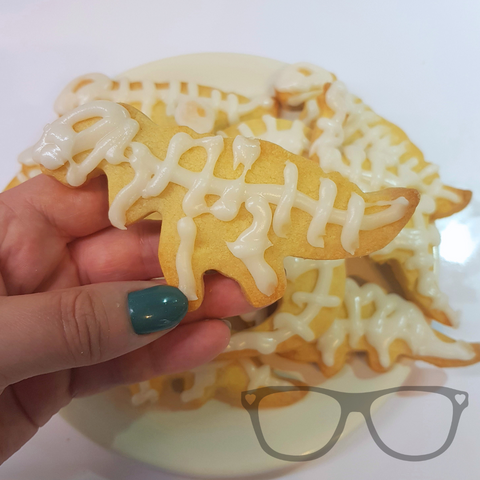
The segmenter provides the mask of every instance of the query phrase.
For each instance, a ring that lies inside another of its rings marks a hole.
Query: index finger
[[[0,218],[0,225],[4,219],[4,215],[12,217],[20,221],[15,227],[21,226],[29,230],[29,234],[32,235],[32,229],[66,238],[70,241],[75,238],[89,235],[109,226],[110,222],[108,218],[108,197],[106,176],[101,176],[93,179],[81,188],[73,189],[66,186],[54,179],[45,175],[40,175],[16,187],[0,194],[0,205],[4,207],[4,212]]]

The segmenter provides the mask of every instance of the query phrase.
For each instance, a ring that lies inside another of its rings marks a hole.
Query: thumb
[[[100,363],[137,349],[155,340],[176,326],[188,311],[188,300],[179,289],[152,282],[117,282],[91,285],[28,295],[0,297],[0,388],[29,377],[54,371]]]

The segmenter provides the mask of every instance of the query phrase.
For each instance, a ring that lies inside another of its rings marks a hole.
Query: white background
[[[213,51],[245,53],[274,58],[287,62],[306,61],[318,64],[332,71],[378,113],[404,128],[428,159],[440,165],[442,177],[447,183],[472,190],[480,198],[479,136],[480,128],[480,4],[476,1],[405,0],[401,1],[270,1],[254,0],[232,1],[60,0],[56,1],[0,0],[0,174],[0,188],[4,187],[17,171],[16,155],[39,138],[43,124],[54,119],[52,104],[60,89],[75,76],[95,70],[112,76],[142,63],[180,54]],[[464,413],[455,442],[445,454],[432,461],[421,463],[402,462],[387,456],[376,447],[364,427],[338,444],[335,450],[321,460],[292,471],[283,478],[296,479],[322,478],[391,479],[479,479],[480,425],[480,367],[473,367],[448,371],[445,385],[470,392],[470,405]],[[59,418],[54,418],[32,441],[0,468],[0,480],[142,480],[174,478],[103,450],[78,434]],[[480,340],[478,322],[479,264],[476,247],[471,249],[469,262],[442,263],[442,283],[452,299],[452,304],[464,312],[461,334],[472,340]],[[478,202],[469,207],[473,235],[478,232]],[[430,369],[426,376],[439,375]]]

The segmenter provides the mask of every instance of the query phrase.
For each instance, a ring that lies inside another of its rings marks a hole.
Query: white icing
[[[299,120],[293,120],[291,127],[287,129],[279,130],[277,126],[277,118],[270,115],[264,115],[262,119],[266,127],[266,131],[259,135],[255,135],[246,123],[242,123],[237,126],[237,128],[241,135],[248,137],[254,137],[274,143],[295,154],[299,155],[309,148],[310,143],[305,134],[305,124]]]
[[[254,325],[258,325],[261,323],[266,319],[268,315],[267,308],[262,308],[262,309],[251,312],[244,314],[239,315],[239,316],[244,322],[249,323],[253,323]]]
[[[377,255],[389,255],[396,250],[407,250],[412,252],[412,256],[404,263],[406,270],[418,270],[418,280],[415,285],[415,289],[422,295],[432,299],[432,308],[444,311],[453,325],[457,324],[457,314],[449,306],[447,296],[439,290],[438,273],[435,269],[435,261],[433,248],[438,246],[440,242],[440,235],[436,226],[428,221],[428,216],[435,211],[435,202],[432,197],[423,194],[412,218],[413,226],[404,228],[391,243],[382,249],[372,254],[373,259]]]
[[[19,172],[18,172],[16,177],[20,183],[23,183],[28,180],[28,177],[21,171]]]
[[[194,220],[190,217],[182,217],[177,224],[177,230],[180,237],[180,243],[176,258],[176,267],[179,278],[179,284],[178,288],[185,294],[189,301],[198,299],[196,292],[196,285],[192,265],[192,259],[194,248],[196,233],[196,226]]]
[[[265,95],[259,96],[244,103],[240,103],[239,96],[232,93],[228,94],[226,100],[222,99],[222,93],[218,90],[212,90],[209,97],[200,97],[197,83],[187,83],[187,93],[181,93],[181,81],[171,81],[166,89],[161,87],[151,80],[144,80],[140,82],[140,88],[132,90],[130,81],[126,78],[117,79],[120,88],[114,89],[115,82],[107,76],[97,73],[93,73],[76,78],[66,86],[57,99],[54,105],[55,112],[62,115],[79,106],[95,100],[106,100],[125,103],[140,103],[140,110],[151,118],[153,106],[160,101],[166,104],[166,114],[175,118],[180,125],[185,125],[201,133],[211,132],[217,112],[224,112],[227,116],[230,124],[238,123],[242,115],[250,113],[258,107],[270,108],[273,104],[273,99]],[[203,107],[206,117],[199,116],[195,105]],[[207,129],[211,123],[211,128]]]
[[[258,358],[261,363],[270,365],[274,374],[283,378],[297,380],[302,382],[307,385],[314,386],[318,385],[326,379],[315,364],[295,361],[286,358],[275,353],[267,355],[260,355]]]
[[[462,341],[456,341],[451,343],[440,340],[429,325],[420,309],[414,304],[393,293],[387,294],[377,285],[369,283],[360,287],[351,279],[347,278],[345,296],[344,300],[348,315],[347,319],[336,319],[326,333],[319,338],[317,348],[321,351],[323,362],[328,366],[334,365],[336,350],[347,341],[352,349],[358,348],[360,339],[364,336],[368,343],[377,351],[381,365],[385,368],[391,366],[390,353],[390,346],[394,340],[400,339],[406,342],[414,355],[423,356],[430,356],[449,359],[469,360],[475,356],[472,346]],[[375,310],[370,318],[362,318],[362,307],[374,303]]]
[[[234,157],[233,160],[233,168],[236,170],[242,163],[245,167],[245,173],[252,168],[253,165],[260,155],[261,151],[260,144],[258,140],[252,139],[248,139],[244,137],[239,135],[234,140],[232,148]]]
[[[257,366],[251,359],[240,359],[239,361],[246,372],[250,380],[248,385],[247,390],[253,390],[262,387],[291,386],[292,383],[272,375],[272,368],[268,365]]]
[[[157,391],[151,387],[150,381],[145,381],[138,384],[140,390],[132,396],[131,401],[133,406],[139,406],[145,403],[149,403],[154,404],[158,402],[159,396]]]
[[[233,142],[232,149],[234,155],[233,162],[234,169],[237,169],[241,164],[245,165],[239,178],[230,182],[224,186],[221,197],[210,207],[210,212],[217,218],[223,221],[229,221],[234,219],[238,213],[241,204],[239,200],[247,197],[247,185],[245,181],[246,175],[253,165],[260,153],[260,145],[258,140],[245,139],[238,135]]]
[[[304,375],[300,372],[293,370],[280,370],[276,368],[272,368],[272,372],[277,376],[284,378],[296,380],[300,381],[304,383],[307,383]]]
[[[36,165],[36,164],[32,157],[33,153],[33,147],[29,147],[20,153],[18,157],[18,162],[24,165],[28,166],[32,166]]]
[[[159,179],[163,180],[159,189],[155,189],[149,196],[155,196],[159,195],[170,181],[178,182],[174,178],[179,161],[182,155],[193,147],[203,147],[207,153],[207,157],[205,165],[201,172],[195,173],[193,181],[188,186],[188,190],[183,198],[182,207],[187,216],[195,217],[203,213],[207,213],[210,209],[207,205],[205,196],[210,192],[212,182],[214,178],[214,171],[216,163],[224,148],[224,141],[220,136],[210,137],[206,137],[195,140],[187,134],[177,134],[171,140],[165,161],[165,172],[158,176]],[[154,184],[156,180],[153,176],[152,183]],[[235,216],[238,211],[239,204]]]
[[[185,403],[200,398],[204,395],[205,389],[215,384],[218,370],[224,367],[227,363],[225,362],[212,361],[212,362],[202,365],[189,371],[194,374],[194,379],[192,387],[183,391],[180,395],[180,400]]]
[[[98,73],[92,73],[80,76],[69,82],[54,103],[54,111],[59,115],[63,115],[80,105],[96,100],[104,99],[108,96],[110,100],[116,101],[116,98],[112,98],[113,95],[117,95],[121,92],[124,85],[120,82],[120,88],[113,94],[111,91],[113,87],[113,81],[105,75]],[[83,82],[84,86],[80,86]]]
[[[214,385],[217,379],[218,371],[227,365],[227,362],[215,361],[200,366],[189,371],[194,374],[194,379],[192,387],[184,391],[179,395],[182,402],[186,403],[199,398],[203,396],[207,388]],[[267,365],[258,366],[249,359],[243,359],[239,361],[249,378],[248,390],[258,388],[261,386],[291,386],[291,383],[276,377],[272,375],[271,367]]]
[[[286,92],[294,94],[289,98],[288,103],[291,106],[298,106],[306,100],[321,93],[325,84],[332,82],[334,78],[331,73],[320,67],[305,62],[301,62],[287,66],[281,70],[274,83],[274,88],[280,92]]]
[[[332,84],[326,94],[326,103],[334,112],[333,118],[319,118],[316,125],[324,131],[312,145],[311,154],[315,153],[319,158],[321,167],[327,172],[337,171],[359,186],[363,191],[371,191],[387,187],[413,187],[430,194],[429,198],[442,197],[458,202],[457,195],[444,188],[439,179],[434,180],[432,184],[426,186],[424,179],[437,172],[437,167],[430,164],[418,173],[413,170],[418,164],[418,159],[411,158],[401,164],[400,160],[405,151],[405,144],[392,145],[389,127],[375,124],[380,118],[349,93],[343,83],[337,81]],[[425,225],[425,220],[420,212],[427,201],[423,199],[414,216],[415,228],[405,228],[391,244],[377,253],[390,254],[397,248],[405,249],[413,251],[413,255],[406,265],[406,269],[419,269],[419,281],[416,287],[419,293],[433,299],[433,307],[444,311],[453,323],[455,323],[455,313],[449,306],[446,296],[439,290],[437,274],[433,270],[433,255],[429,247],[439,245],[439,235],[434,225]],[[347,139],[360,132],[360,137],[348,145],[343,145]],[[434,200],[430,200],[429,214],[433,213],[435,206]],[[365,159],[370,160],[371,168],[364,168]],[[387,169],[397,167],[396,174]],[[342,234],[348,229],[344,228]]]
[[[317,119],[320,115],[320,109],[316,100],[316,99],[313,98],[306,101],[305,104],[304,110],[305,114],[304,118],[301,120],[306,124],[304,125],[310,126],[313,121]]]
[[[343,247],[346,251],[353,255],[359,244],[359,232],[361,225],[361,220],[364,214],[365,208],[365,202],[362,197],[355,193],[352,193],[347,206],[347,215],[345,227],[342,229],[341,240]]]
[[[41,174],[43,172],[40,169],[36,168],[32,169],[29,169],[27,173],[28,177],[29,178],[33,178]]]
[[[326,225],[331,217],[334,209],[334,203],[337,193],[337,185],[331,180],[327,178],[321,180],[319,191],[319,201],[315,210],[312,221],[307,232],[307,241],[313,246],[324,248],[324,240]],[[354,241],[354,239],[348,238],[349,242]]]
[[[268,296],[273,294],[278,283],[278,279],[276,273],[264,258],[265,250],[273,245],[269,240],[267,235],[272,222],[272,216],[271,209],[266,199],[260,196],[254,196],[248,198],[245,204],[247,211],[253,215],[253,220],[252,225],[239,235],[235,242],[227,242],[227,246],[234,256],[242,260],[254,279],[258,289],[263,293]]]
[[[323,170],[327,172],[338,172],[359,186],[361,190],[368,192],[390,187],[409,187],[414,188],[435,198],[440,197],[456,202],[460,201],[458,195],[445,188],[438,177],[427,185],[424,180],[437,171],[437,167],[429,164],[418,173],[413,170],[418,164],[418,159],[414,157],[400,161],[406,150],[404,143],[393,145],[389,126],[375,124],[381,119],[350,93],[342,82],[335,80],[327,91],[325,101],[335,114],[330,118],[318,118],[317,125],[322,131],[321,135],[311,144],[310,155],[316,154]],[[344,145],[345,141],[359,132],[360,136],[349,145]],[[363,164],[367,158],[372,166],[366,169]],[[396,173],[389,170],[392,166],[398,168]]]
[[[287,231],[291,221],[291,211],[293,207],[297,190],[298,174],[298,169],[296,165],[290,162],[287,162],[284,169],[284,176],[285,182],[283,191],[275,211],[273,219],[273,230],[277,236],[285,238],[287,235]]]
[[[66,182],[73,186],[78,186],[84,183],[89,175],[97,169],[102,161],[115,165],[122,163],[129,163],[135,174],[134,179],[118,193],[112,203],[109,212],[110,221],[116,228],[125,229],[126,212],[138,199],[156,197],[172,182],[187,189],[182,205],[187,218],[209,213],[223,221],[234,219],[243,203],[253,216],[252,225],[239,235],[236,241],[228,245],[233,254],[244,262],[261,292],[272,292],[276,283],[273,271],[263,258],[265,250],[271,245],[268,234],[272,220],[271,204],[280,207],[273,216],[277,231],[284,235],[289,221],[289,211],[293,206],[313,216],[306,239],[314,246],[320,246],[326,223],[332,223],[344,227],[341,237],[342,246],[350,252],[358,242],[358,230],[371,230],[394,222],[403,217],[408,202],[402,197],[388,203],[388,208],[378,213],[366,215],[358,207],[345,210],[333,208],[336,192],[330,179],[321,179],[318,201],[292,188],[296,170],[287,163],[285,169],[287,177],[285,185],[245,183],[245,175],[261,153],[258,140],[239,137],[233,141],[234,167],[244,164],[243,172],[239,178],[230,180],[214,177],[215,165],[224,148],[224,139],[219,135],[194,139],[184,131],[176,134],[171,138],[165,159],[156,158],[145,145],[133,140],[139,129],[139,124],[131,118],[127,110],[116,103],[105,101],[96,101],[79,107],[47,126],[41,139],[34,147],[33,160],[51,170],[67,165]],[[208,157],[202,172],[193,172],[179,165],[180,157],[193,147],[203,147]],[[94,118],[101,119],[81,132],[75,132],[74,125],[81,121]],[[205,195],[216,195],[220,197],[210,208],[206,202]],[[73,157],[91,149],[82,162],[76,163]],[[188,278],[189,271],[179,272],[179,277]]]
[[[215,112],[212,107],[204,102],[200,99],[193,100],[189,99],[180,99],[177,107],[175,110],[174,117],[177,124],[181,126],[186,126],[192,129],[198,133],[203,134],[211,132],[213,129],[215,121]]]
[[[339,306],[342,299],[330,294],[331,285],[335,268],[343,265],[343,260],[322,261],[318,260],[309,260],[293,257],[286,257],[284,263],[287,279],[293,281],[307,271],[316,270],[318,274],[314,288],[311,292],[297,291],[292,295],[292,301],[300,307],[305,306],[299,314],[293,314],[286,312],[278,312],[274,314],[273,319],[274,332],[241,331],[233,334],[225,351],[253,349],[262,354],[269,354],[275,352],[278,345],[294,335],[298,335],[307,341],[312,341],[316,338],[310,327],[311,322],[318,316],[323,308],[329,308]]]
[[[22,170],[18,173],[16,177],[19,182],[23,183],[29,179],[33,178],[41,174],[42,172],[39,168],[35,168],[27,167],[28,168]]]

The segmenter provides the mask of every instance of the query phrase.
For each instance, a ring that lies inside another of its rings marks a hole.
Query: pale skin
[[[75,397],[93,394],[117,385],[135,383],[163,374],[187,370],[210,360],[223,351],[230,338],[229,327],[219,319],[252,311],[235,282],[219,275],[208,275],[205,281],[205,300],[198,310],[188,314],[175,329],[146,335],[136,335],[132,328],[127,309],[127,293],[160,283],[149,279],[162,275],[157,254],[160,226],[158,222],[140,222],[123,231],[111,227],[107,217],[108,207],[105,177],[96,178],[80,189],[69,189],[50,177],[41,175],[0,195],[0,464],[27,442],[50,418]]]

